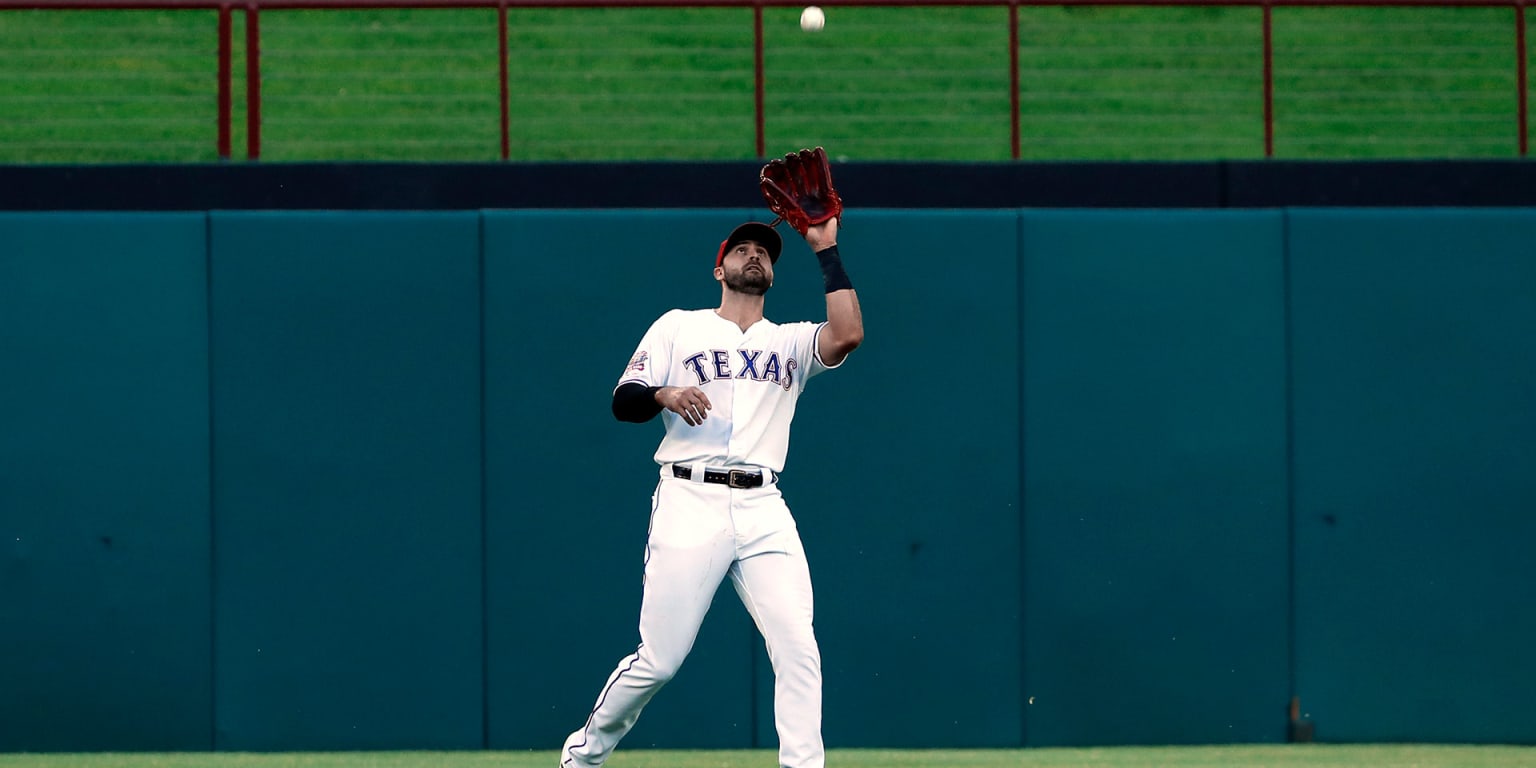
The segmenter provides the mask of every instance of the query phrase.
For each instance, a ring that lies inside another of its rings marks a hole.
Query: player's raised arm
[[[857,297],[841,262],[837,247],[837,231],[844,204],[833,182],[829,159],[822,147],[787,154],[764,165],[760,174],[760,189],[769,208],[804,237],[820,263],[825,282],[827,305],[827,323],[818,335],[817,353],[823,364],[833,366],[840,364],[863,340],[863,324]]]
[[[837,246],[837,231],[838,219],[832,218],[821,224],[808,227],[805,238],[820,263],[824,278],[826,294],[827,324],[818,337],[818,355],[826,366],[838,366],[864,339],[864,329],[857,295],[842,265]]]

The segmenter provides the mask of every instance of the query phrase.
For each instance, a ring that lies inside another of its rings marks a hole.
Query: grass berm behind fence
[[[1261,11],[1256,7],[1025,6],[1018,9],[1020,160],[1186,160],[1259,158],[1265,156]],[[751,8],[509,8],[509,159],[516,161],[735,160],[757,157]],[[1516,157],[1519,151],[1517,66],[1513,9],[1500,7],[1283,7],[1274,9],[1274,157],[1296,159]],[[764,8],[764,144],[769,157],[800,146],[827,145],[838,160],[1005,161],[1011,159],[1008,10],[1002,6],[828,7],[827,29],[809,34],[798,27],[799,8]],[[261,159],[268,161],[494,161],[501,157],[496,12],[491,9],[393,9],[389,10],[265,10],[260,14]],[[0,163],[204,162],[217,160],[217,13],[213,11],[0,11]],[[245,15],[233,13],[232,160],[247,156]]]

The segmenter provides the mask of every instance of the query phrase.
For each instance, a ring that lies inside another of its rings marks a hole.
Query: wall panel
[[[1530,694],[1536,680],[1536,557],[1536,347],[1530,340],[1536,325],[1536,214],[1528,210],[1312,211],[1291,212],[1288,238],[1292,249],[1294,349],[1296,556],[1296,689],[1320,739],[1338,741],[1536,742]]]
[[[204,214],[0,214],[0,692],[0,750],[205,749],[211,746],[208,387],[205,219]]]
[[[1165,211],[1091,212],[1026,212],[1023,221],[1023,464],[1026,741],[1031,746],[1281,741],[1287,689],[1287,543],[1282,249],[1280,214]]]
[[[216,213],[211,219],[216,629],[216,746],[221,749],[477,748],[483,745],[478,216],[474,214]]]
[[[884,211],[851,213],[839,236],[840,250],[863,307],[867,340],[840,368],[811,381],[800,404],[783,486],[799,522],[817,582],[817,629],[823,647],[827,741],[834,746],[998,746],[1019,744],[1021,723],[1019,605],[1017,211]],[[811,302],[797,316],[820,320],[826,316],[821,277],[808,253],[793,252],[798,261],[778,271],[806,279],[792,293]],[[758,662],[760,711],[766,712],[771,681],[765,656]]]
[[[615,663],[635,650],[650,497],[659,476],[652,456],[663,434],[659,420],[640,425],[617,422],[611,414],[611,392],[650,323],[670,308],[717,306],[720,294],[711,272],[719,244],[735,224],[761,213],[724,211],[495,211],[485,213],[486,295],[486,425],[489,742],[495,748],[558,749],[568,733],[582,725]],[[750,661],[756,634],[732,587],[721,588],[687,663],[647,709],[623,747],[745,747],[753,745]]]

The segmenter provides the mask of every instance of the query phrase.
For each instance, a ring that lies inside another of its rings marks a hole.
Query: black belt
[[[765,474],[772,470],[754,471],[730,469],[718,469],[705,467],[703,481],[706,483],[726,485],[732,488],[745,489],[761,487],[765,482]],[[673,476],[679,479],[691,480],[693,476],[693,469],[687,465],[673,464],[672,469]]]

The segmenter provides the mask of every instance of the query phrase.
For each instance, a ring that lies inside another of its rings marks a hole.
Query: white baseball
[[[817,6],[808,6],[803,11],[800,18],[800,25],[803,30],[809,32],[813,32],[821,30],[825,24],[825,13]]]

